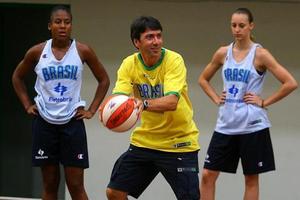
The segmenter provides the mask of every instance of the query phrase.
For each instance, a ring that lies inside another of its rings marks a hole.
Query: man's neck
[[[146,66],[151,67],[155,65],[160,61],[162,54],[162,52],[161,52],[157,55],[149,56],[142,53],[140,53],[143,61]]]

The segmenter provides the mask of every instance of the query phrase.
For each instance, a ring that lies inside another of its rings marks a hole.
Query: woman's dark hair
[[[252,23],[254,20],[253,16],[251,12],[248,8],[239,8],[235,10],[233,14],[237,13],[238,14],[244,14],[248,16],[249,23]]]
[[[130,30],[131,32],[130,34],[132,42],[134,43],[134,39],[138,39],[139,41],[141,33],[145,32],[147,28],[148,29],[155,30],[161,30],[162,32],[162,27],[160,23],[156,18],[149,16],[141,16],[137,18],[132,22]]]
[[[56,5],[58,6],[54,6],[51,11],[50,14],[50,21],[51,23],[54,13],[60,10],[62,10],[66,12],[70,15],[72,21],[72,16],[71,9],[68,7],[64,5]]]

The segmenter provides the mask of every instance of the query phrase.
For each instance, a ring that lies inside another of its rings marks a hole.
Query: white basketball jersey
[[[261,95],[263,84],[265,77],[265,73],[260,75],[255,68],[254,63],[256,48],[261,46],[258,44],[254,43],[245,58],[240,62],[236,62],[233,57],[233,42],[229,46],[222,70],[222,76],[224,85],[224,89],[226,92],[226,97],[225,104],[220,106],[215,131],[225,134],[231,135],[246,134],[260,130],[271,126],[267,116],[266,110],[256,105],[250,104],[246,104],[243,100],[245,93],[250,92]]]
[[[82,80],[82,76],[83,64],[77,50],[75,40],[73,40],[69,49],[61,60],[56,59],[52,52],[52,38],[46,42],[38,63],[35,68],[37,76],[35,87],[37,94],[35,100],[40,116],[48,122],[54,124],[66,124],[76,113],[76,109],[80,106],[85,106],[85,102],[81,100],[80,95]]]

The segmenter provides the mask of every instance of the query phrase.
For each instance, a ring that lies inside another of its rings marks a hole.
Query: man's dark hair
[[[155,18],[151,16],[140,16],[133,21],[131,25],[131,39],[134,44],[134,39],[135,39],[139,40],[140,38],[141,33],[145,32],[147,28],[148,29],[155,30],[161,30],[162,32],[162,27],[159,21]]]

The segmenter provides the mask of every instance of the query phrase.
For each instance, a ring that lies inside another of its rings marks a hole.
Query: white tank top
[[[266,110],[256,105],[251,104],[247,104],[242,100],[246,92],[251,92],[261,96],[261,94],[265,77],[265,73],[260,75],[255,68],[254,63],[256,48],[261,46],[258,44],[254,43],[245,58],[239,63],[234,60],[232,52],[234,43],[230,43],[222,70],[222,76],[224,85],[224,89],[226,92],[226,99],[225,104],[220,106],[215,131],[225,134],[231,135],[246,134],[258,131],[271,126],[267,116]]]
[[[56,59],[52,52],[52,38],[46,42],[38,63],[35,68],[35,70],[37,77],[35,85],[35,89],[37,93],[35,100],[40,116],[48,122],[54,124],[66,124],[76,113],[76,109],[80,106],[85,106],[85,101],[81,101],[80,95],[82,80],[82,76],[83,64],[77,50],[75,40],[73,40],[69,49],[61,60]]]

